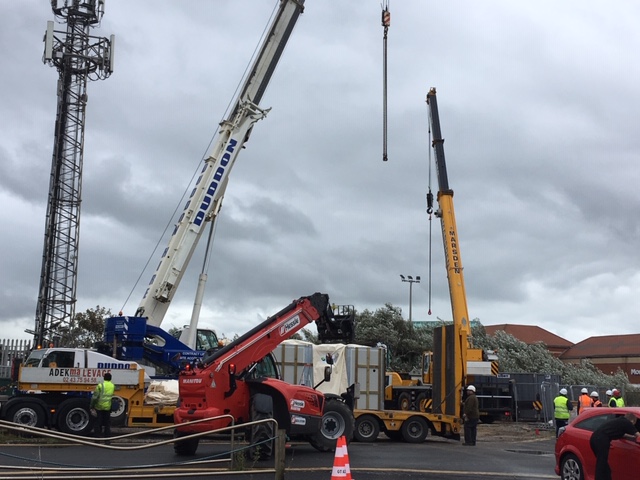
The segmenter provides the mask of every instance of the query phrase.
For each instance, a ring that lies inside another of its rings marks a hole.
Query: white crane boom
[[[162,322],[183,275],[207,223],[214,222],[219,212],[230,172],[241,149],[250,136],[253,125],[265,117],[269,109],[262,109],[259,104],[296,22],[303,9],[304,0],[281,0],[278,11],[273,20],[262,45],[228,118],[222,121],[215,143],[181,215],[136,313],[137,317],[146,317],[148,325],[159,326]]]

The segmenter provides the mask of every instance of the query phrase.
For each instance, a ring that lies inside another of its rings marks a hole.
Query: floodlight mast
[[[67,25],[66,31],[55,31],[53,21],[47,22],[43,62],[56,67],[59,73],[57,107],[52,160],[39,291],[34,330],[26,330],[34,335],[34,346],[41,346],[48,343],[56,343],[61,328],[68,326],[75,313],[82,175],[87,80],[107,79],[113,71],[114,35],[107,39],[89,35],[90,28],[98,25],[104,13],[104,0],[51,0],[52,10],[58,21]]]
[[[413,283],[420,283],[421,277],[417,275],[414,280],[413,276],[409,276],[411,275],[405,277],[404,275],[400,274],[401,280],[403,282],[408,282],[410,289],[409,287],[410,292],[409,297],[409,321],[411,324],[412,320],[412,287]]]

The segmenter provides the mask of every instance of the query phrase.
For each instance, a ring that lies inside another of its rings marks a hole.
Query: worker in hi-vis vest
[[[567,397],[568,393],[566,389],[562,388],[559,393],[559,394],[554,400],[554,413],[556,428],[556,437],[558,436],[558,432],[560,428],[566,426],[570,417],[570,413],[574,407]]]
[[[112,400],[115,389],[115,385],[111,382],[112,378],[111,373],[106,372],[103,377],[104,380],[97,385],[93,393],[90,404],[92,413],[96,418],[94,433],[95,437],[109,437],[111,433],[110,428],[110,421]]]

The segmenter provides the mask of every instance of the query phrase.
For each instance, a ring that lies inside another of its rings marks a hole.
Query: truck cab
[[[41,349],[33,350],[22,365],[26,368],[30,367],[51,368],[93,368],[109,370],[137,370],[143,368],[136,362],[118,360],[114,358],[94,350],[79,348],[69,348],[55,347],[53,348]],[[144,366],[146,378],[154,375],[155,371],[152,367]]]

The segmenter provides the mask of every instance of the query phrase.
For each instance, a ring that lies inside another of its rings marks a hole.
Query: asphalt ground
[[[553,450],[555,442],[552,432],[516,424],[496,425],[480,425],[477,447],[466,447],[460,442],[430,436],[423,444],[410,444],[388,440],[382,434],[377,442],[368,444],[353,442],[347,446],[347,456],[352,478],[361,480],[378,479],[485,479],[490,478],[513,479],[555,479]],[[77,445],[66,442],[4,445],[0,449],[0,478],[8,480],[30,478],[50,479],[111,478],[179,478],[183,480],[214,477],[223,478],[276,478],[273,462],[254,462],[242,455],[234,471],[229,470],[229,451],[231,446],[228,438],[215,438],[203,440],[195,457],[176,457],[171,444],[159,444],[171,440],[168,435],[150,435],[141,440],[127,441],[114,439],[109,446]],[[293,442],[287,445],[285,456],[285,479],[331,480],[333,467],[338,460],[334,453],[320,453],[305,443]],[[239,450],[246,446],[243,442],[236,442],[234,447]]]

